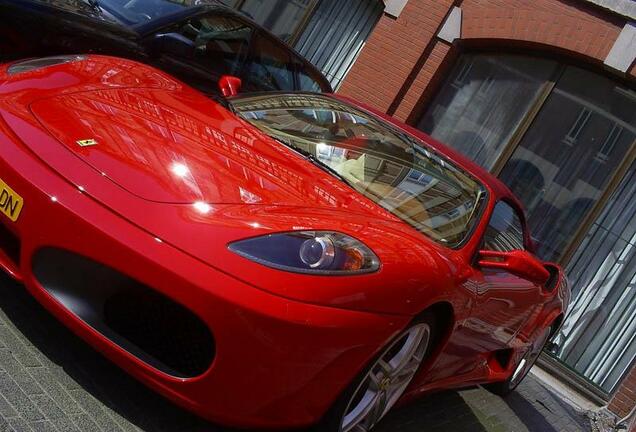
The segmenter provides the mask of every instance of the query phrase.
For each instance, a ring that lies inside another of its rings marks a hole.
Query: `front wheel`
[[[533,344],[519,361],[510,377],[504,381],[485,385],[484,387],[493,393],[504,397],[513,392],[524,379],[532,368],[550,338],[552,328],[548,327],[541,332]]]
[[[420,368],[422,363],[430,351],[432,339],[432,331],[433,321],[431,317],[413,325],[396,338],[361,375],[343,395],[328,414],[320,431],[339,432],[368,432],[384,417],[400,398]]]

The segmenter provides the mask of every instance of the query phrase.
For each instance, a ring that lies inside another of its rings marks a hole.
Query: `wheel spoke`
[[[420,324],[409,329],[392,345],[387,348],[384,353],[371,368],[352,396],[341,423],[340,432],[369,432],[387,413],[398,400],[419,369],[428,347],[430,332],[428,324]]]
[[[393,374],[395,369],[394,368],[390,363],[382,359],[378,360],[378,365],[384,373],[385,376],[389,376]]]
[[[368,391],[360,402],[351,413],[356,415],[352,418],[345,417],[346,425],[349,425],[350,429],[344,429],[345,432],[347,431],[356,430],[355,427],[364,426],[363,424],[372,412],[377,404],[378,394],[373,394]]]
[[[370,428],[374,426],[380,421],[384,414],[387,408],[388,398],[387,394],[383,390],[379,395],[377,403],[376,403],[373,411],[370,416],[371,423],[369,426]]]
[[[421,362],[412,362],[407,365],[397,374],[397,378],[398,380],[401,378],[409,377],[415,374],[419,368]]]
[[[373,391],[379,391],[382,383],[383,376],[377,374],[372,371],[369,376],[369,389]]]

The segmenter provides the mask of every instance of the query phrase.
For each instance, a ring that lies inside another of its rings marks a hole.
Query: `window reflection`
[[[311,0],[244,0],[238,5],[239,10],[260,24],[285,41],[290,42],[292,38],[305,16],[309,10],[311,4]]]
[[[442,90],[420,122],[418,127],[441,141],[457,149],[484,167],[491,169],[522,120],[538,96],[545,83],[555,71],[557,66],[556,62],[517,56],[465,55],[455,68],[448,83]]]
[[[249,47],[255,30],[241,21],[216,13],[212,13],[187,20],[168,29],[169,32],[177,33],[191,41],[193,45],[192,53],[186,50],[182,53],[174,52],[162,56],[162,61],[165,67],[172,71],[190,84],[205,92],[213,92],[216,88],[215,82],[223,75],[240,75],[244,63],[248,56]]]
[[[253,40],[252,55],[251,60],[247,66],[244,82],[244,87],[245,91],[252,90],[286,90],[295,88],[294,77],[294,65],[291,60],[291,55],[287,49],[281,45],[274,44],[266,37],[262,36]]]
[[[593,224],[567,269],[573,288],[573,300],[570,313],[552,347],[553,354],[595,383],[608,393],[612,392],[636,357],[636,279],[636,164],[633,164],[604,211]]]
[[[636,99],[618,86],[611,80],[581,69],[569,67],[564,73],[500,176],[524,203],[529,216],[528,220],[540,254],[545,260],[559,260],[578,228],[598,200],[636,138]]]
[[[484,249],[492,251],[508,252],[516,250],[525,250],[523,228],[520,218],[515,210],[508,204],[504,202],[499,202],[495,207],[485,233],[484,238]]]
[[[577,234],[607,192],[618,173],[625,169],[636,143],[636,92],[612,80],[587,70],[529,57],[478,54],[464,56],[420,123],[420,127],[464,153],[485,167],[491,168],[502,158],[506,158],[500,177],[522,201],[527,210],[528,223],[540,256],[545,259],[564,262]],[[588,232],[583,243],[576,248],[567,268],[574,295],[572,309],[553,345],[553,355],[606,392],[612,392],[636,358],[636,176],[636,166],[633,165]],[[536,98],[540,89],[551,92],[543,98]]]

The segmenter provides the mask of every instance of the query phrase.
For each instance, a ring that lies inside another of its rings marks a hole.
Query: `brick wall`
[[[636,367],[634,367],[631,372],[623,382],[617,393],[614,396],[609,406],[610,410],[615,413],[621,418],[627,415],[636,404]]]
[[[446,16],[452,4],[451,0],[411,0],[407,4],[399,18],[394,19],[386,15],[382,17],[356,62],[347,76],[339,92],[365,102],[383,111],[387,111],[411,74],[417,72],[415,66],[428,58],[421,59]]]
[[[416,123],[426,105],[444,79],[458,54],[471,47],[500,47],[522,53],[524,49],[543,50],[563,55],[564,60],[575,58],[596,65],[602,70],[604,60],[625,23],[625,19],[578,0],[410,0],[398,19],[383,16],[338,92],[371,105],[411,124]],[[634,406],[636,389],[636,368],[623,383],[610,405],[611,410],[623,416]],[[452,45],[435,37],[453,6],[462,8],[462,37]],[[630,68],[629,75],[636,78],[636,64]]]
[[[340,89],[340,93],[353,97],[410,123],[414,122],[446,73],[445,63],[464,47],[473,45],[539,49],[559,53],[567,57],[582,59],[600,67],[625,23],[625,19],[579,2],[567,2],[556,0],[468,0],[461,1],[438,0],[410,0],[398,19],[384,15]],[[453,5],[462,7],[462,38],[452,46],[435,37]],[[630,71],[631,76],[636,76],[636,65]]]

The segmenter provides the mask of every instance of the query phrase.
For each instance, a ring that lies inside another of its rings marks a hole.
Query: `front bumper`
[[[166,397],[208,419],[225,424],[242,427],[287,428],[305,426],[316,422],[363,367],[388,340],[407,325],[409,317],[354,311],[300,303],[267,293],[213,268],[157,238],[96,202],[76,185],[72,185],[51,170],[5,129],[0,128],[0,177],[25,199],[19,220],[14,223],[0,214],[0,223],[16,235],[20,242],[19,264],[0,254],[0,262],[53,314],[77,334],[125,370]],[[156,369],[117,344],[73,313],[44,288],[33,274],[33,257],[39,250],[51,247],[69,251],[105,265],[159,292],[191,311],[207,325],[214,337],[216,351],[212,366],[201,375],[191,378],[179,378]]]

